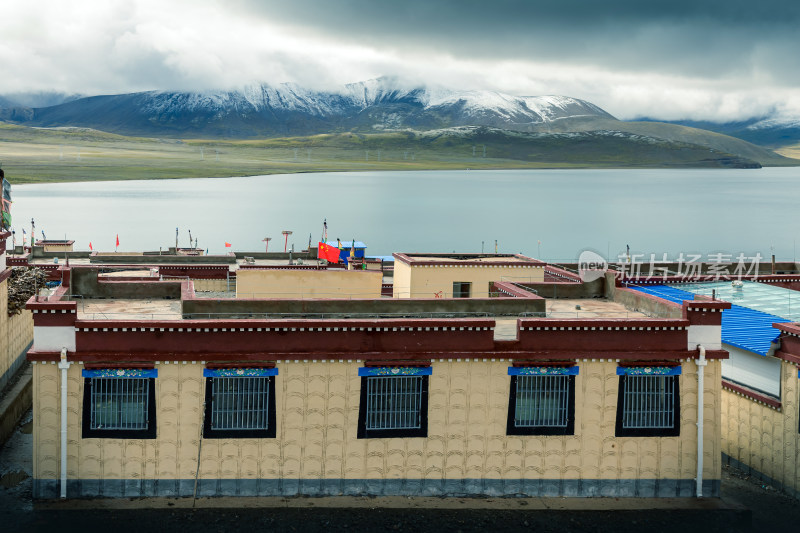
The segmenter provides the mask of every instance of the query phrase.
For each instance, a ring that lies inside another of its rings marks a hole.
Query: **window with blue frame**
[[[275,381],[275,377],[278,373],[277,368],[232,368],[230,369],[205,369],[206,386],[204,423],[203,438],[276,438]]]
[[[414,437],[427,437],[428,377],[432,372],[430,367],[369,367],[358,369],[361,380],[361,392],[357,438]]]
[[[101,369],[99,370],[83,370],[82,375],[84,379],[83,421],[82,434],[83,438],[121,438],[152,439],[156,437],[155,380],[158,371],[154,369]]]
[[[680,408],[679,377],[681,373],[681,367],[652,366],[654,367],[617,367],[619,378],[619,389],[616,426],[616,436],[680,436]]]
[[[507,372],[511,377],[507,426],[507,435],[574,435],[575,411],[575,378],[579,371],[577,366],[569,367],[510,367]]]

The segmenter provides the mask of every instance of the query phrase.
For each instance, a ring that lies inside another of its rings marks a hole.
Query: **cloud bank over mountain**
[[[800,54],[800,4],[789,1],[744,2],[740,0],[694,2],[678,0],[662,5],[626,0],[600,2],[497,0],[490,3],[474,0],[379,2],[364,0],[295,0],[291,2],[272,0],[171,0],[124,0],[109,2],[44,0],[6,5],[0,24],[0,60],[5,72],[3,92],[52,91],[86,94],[107,94],[149,90],[220,90],[254,82],[280,83],[291,82],[325,91],[353,80],[393,75],[413,86],[420,84],[470,90],[495,90],[520,96],[562,94],[591,101],[622,119],[644,116],[672,120],[736,121],[761,116],[800,117]]]

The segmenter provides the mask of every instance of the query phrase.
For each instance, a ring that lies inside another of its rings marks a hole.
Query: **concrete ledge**
[[[379,497],[455,497],[463,498],[482,497],[538,498],[682,498],[692,499],[695,493],[695,479],[562,480],[544,479],[346,479],[200,479],[197,483],[197,497],[356,497],[368,495]],[[192,497],[194,493],[195,479],[79,479],[68,480],[67,494],[69,498],[98,498]],[[33,497],[39,499],[57,498],[59,494],[59,481],[54,479],[33,479]],[[720,480],[705,480],[703,493],[712,499],[720,496]]]
[[[32,370],[29,365],[23,372],[19,381],[10,389],[5,397],[0,400],[0,446],[2,446],[12,435],[20,418],[32,407]]]

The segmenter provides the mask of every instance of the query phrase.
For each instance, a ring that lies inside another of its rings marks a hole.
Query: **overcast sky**
[[[739,120],[773,112],[800,117],[800,1],[568,0],[107,0],[4,0],[0,15],[0,94],[50,90],[86,94],[104,94],[156,89],[196,90],[234,87],[249,82],[292,82],[320,89],[392,74],[412,84],[425,83],[463,89],[490,89],[517,95],[559,94],[590,100],[623,120],[644,116],[666,119]]]

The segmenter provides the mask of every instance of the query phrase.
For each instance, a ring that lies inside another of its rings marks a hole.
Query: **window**
[[[83,422],[82,438],[119,438],[152,439],[156,438],[155,381],[157,370],[151,369],[104,369],[100,370],[83,370],[84,384]]]
[[[431,373],[431,368],[415,367],[375,367],[358,369],[361,379],[361,396],[359,413],[358,438],[411,437],[427,437],[428,377]]]
[[[274,438],[276,434],[275,389],[275,377],[278,369],[270,368],[237,368],[233,369],[204,369],[206,380],[206,395],[203,437],[208,438]]]
[[[453,282],[453,298],[470,298],[471,290],[471,282]]]
[[[679,383],[680,367],[632,367],[616,369],[620,377],[616,429],[616,436],[680,436]]]
[[[507,435],[574,435],[574,413],[575,377],[578,373],[578,367],[510,367],[509,372],[511,379],[507,428]]]

